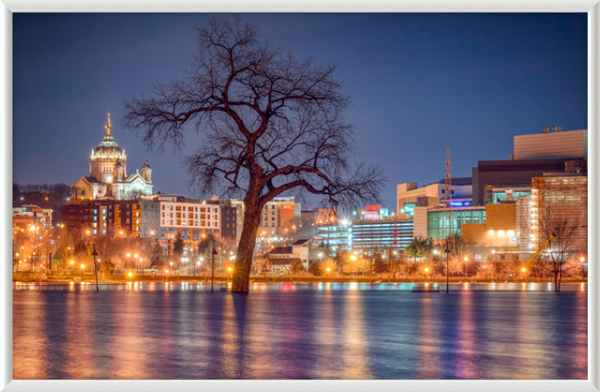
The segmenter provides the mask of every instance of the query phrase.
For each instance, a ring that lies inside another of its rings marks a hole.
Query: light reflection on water
[[[546,284],[455,284],[447,296],[444,284],[436,284],[441,293],[412,293],[413,283],[367,285],[363,283],[275,284],[253,283],[249,295],[235,295],[220,291],[221,284],[215,285],[215,293],[210,293],[210,283],[132,283],[123,285],[101,285],[97,294],[95,284],[71,284],[60,286],[33,284],[15,284],[13,294],[13,378],[18,379],[237,379],[513,379],[587,379],[587,285],[563,284],[560,295]]]

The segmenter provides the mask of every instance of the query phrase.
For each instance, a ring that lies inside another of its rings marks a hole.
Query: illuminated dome
[[[113,139],[111,132],[110,113],[108,117],[108,122],[106,126],[105,125],[106,133],[104,139],[92,152],[91,159],[126,159],[124,151],[119,146]]]

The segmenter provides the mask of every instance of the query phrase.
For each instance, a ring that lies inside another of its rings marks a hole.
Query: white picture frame
[[[147,392],[171,390],[186,391],[208,390],[229,391],[303,391],[307,390],[316,391],[471,391],[600,391],[599,333],[600,271],[598,263],[600,258],[599,231],[600,161],[600,111],[599,86],[600,64],[600,0],[460,0],[386,1],[352,2],[335,0],[321,1],[297,1],[255,0],[247,1],[225,0],[200,2],[187,0],[0,0],[0,148],[2,152],[0,162],[0,204],[6,213],[0,223],[0,248],[3,256],[0,271],[0,388],[4,391],[142,391]],[[12,75],[12,13],[23,12],[233,12],[243,12],[585,12],[588,16],[588,177],[589,184],[588,263],[588,380],[449,380],[364,380],[297,380],[182,380],[178,381],[136,380],[12,380],[12,272],[10,263],[12,244],[10,219],[8,213],[12,207]]]

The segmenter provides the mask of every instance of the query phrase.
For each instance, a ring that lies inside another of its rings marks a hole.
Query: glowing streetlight
[[[329,266],[326,270],[327,270],[327,273],[329,273],[331,269],[330,268]]]
[[[132,271],[131,273],[130,271],[128,274],[129,277],[132,277],[133,275]]]
[[[232,269],[231,267],[230,267],[228,267],[228,271],[230,271],[231,273]]]
[[[355,255],[351,255],[350,259],[351,257],[351,260],[355,261],[356,260],[356,256]]]
[[[429,268],[425,268],[425,272],[428,272],[429,270]]]
[[[127,252],[126,257],[130,258],[128,257],[131,257],[131,255],[132,254],[128,253]]]
[[[581,262],[585,262],[585,257],[582,256],[580,259]]]
[[[522,272],[526,272],[526,268],[522,268]]]

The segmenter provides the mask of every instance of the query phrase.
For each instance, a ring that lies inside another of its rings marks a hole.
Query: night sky
[[[382,194],[384,205],[395,210],[396,184],[404,182],[432,183],[443,178],[446,148],[451,150],[453,177],[469,177],[478,160],[509,159],[514,135],[540,132],[543,126],[561,125],[564,130],[587,129],[587,14],[260,14],[242,15],[260,26],[265,38],[302,58],[311,54],[324,64],[338,63],[337,78],[345,82],[344,92],[352,97],[353,106],[346,111],[347,120],[355,125],[358,160],[382,166],[388,181]],[[147,92],[151,84],[185,76],[196,49],[194,27],[207,20],[204,14],[14,14],[14,182],[21,184],[74,183],[79,177],[89,175],[89,154],[103,139],[107,113],[111,113],[114,139],[128,154],[128,173],[135,173],[147,158],[153,170],[154,191],[194,197],[188,190],[189,178],[180,160],[202,142],[202,137],[190,131],[184,151],[169,149],[162,154],[148,151],[137,136],[121,127],[124,100],[143,91]]]

